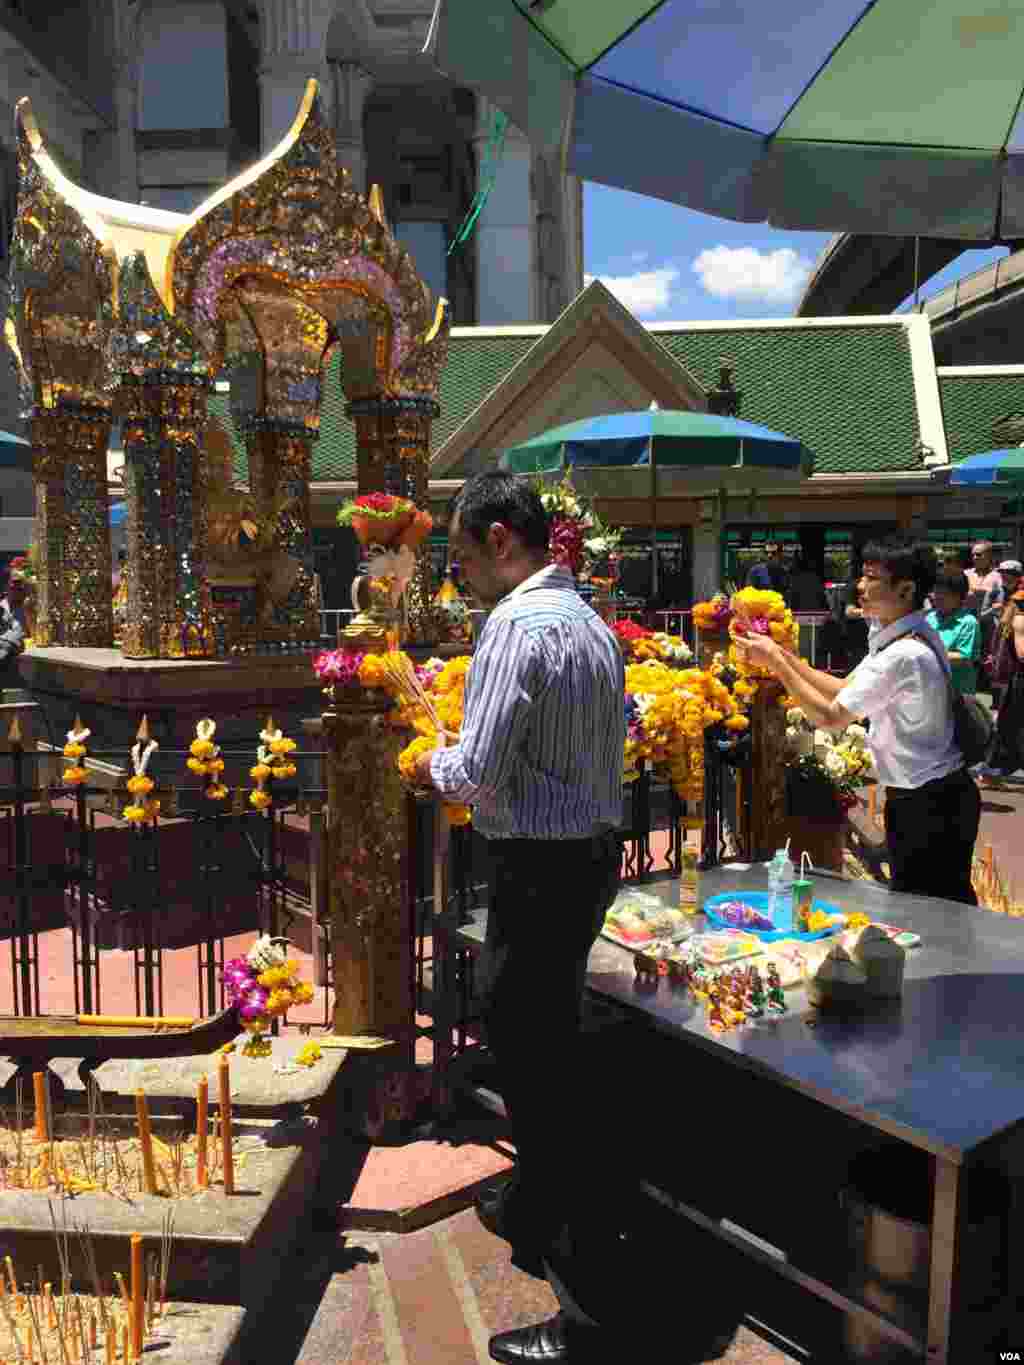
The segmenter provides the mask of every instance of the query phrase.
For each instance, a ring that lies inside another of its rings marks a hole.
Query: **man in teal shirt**
[[[959,693],[969,695],[976,691],[981,642],[981,629],[977,617],[963,608],[969,589],[967,578],[961,570],[943,572],[937,579],[931,594],[933,609],[927,615],[927,622],[939,634],[950,661],[953,685]]]

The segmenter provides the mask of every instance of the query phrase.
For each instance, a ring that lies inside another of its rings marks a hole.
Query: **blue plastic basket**
[[[842,923],[816,932],[801,932],[781,930],[761,930],[730,924],[716,913],[716,907],[725,903],[739,901],[767,916],[770,896],[768,892],[750,891],[720,893],[704,902],[703,911],[712,926],[719,928],[737,928],[763,942],[770,943],[785,939],[795,939],[802,942],[812,942],[828,937],[842,927]],[[830,903],[815,899],[812,908],[833,916],[842,914],[838,908]]]

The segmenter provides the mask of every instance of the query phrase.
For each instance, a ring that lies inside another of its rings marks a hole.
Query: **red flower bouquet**
[[[363,546],[375,545],[384,548],[399,548],[404,546],[413,551],[423,542],[432,528],[433,522],[429,513],[416,507],[412,500],[388,494],[375,493],[360,496],[345,503],[337,513],[337,524],[351,527]]]

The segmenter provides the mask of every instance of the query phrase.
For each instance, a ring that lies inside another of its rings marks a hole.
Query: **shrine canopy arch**
[[[342,387],[350,404],[420,399],[433,404],[447,345],[447,312],[444,300],[434,301],[407,251],[396,241],[385,220],[379,190],[364,198],[352,188],[348,171],[337,164],[333,136],[322,115],[316,80],[310,80],[293,127],[267,156],[197,208],[178,232],[168,257],[165,295],[216,368],[227,363],[245,408],[265,421],[317,431],[322,377],[334,348],[342,351]]]

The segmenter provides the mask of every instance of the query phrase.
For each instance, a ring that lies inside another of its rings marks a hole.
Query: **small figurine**
[[[717,986],[710,986],[708,992],[708,1015],[707,1022],[710,1029],[723,1030],[729,1026],[724,1018],[720,992]]]
[[[690,970],[687,962],[674,959],[670,959],[667,965],[668,976],[671,987],[685,989],[690,984]]]
[[[637,952],[634,959],[635,983],[638,987],[642,986],[656,988],[658,983],[658,960],[642,952]]]
[[[752,966],[749,970],[748,977],[748,992],[749,1008],[752,1015],[759,1018],[763,1015],[766,1004],[766,996],[762,980],[758,969]]]
[[[777,968],[773,962],[768,968],[767,974],[768,996],[768,1008],[780,1012],[784,1012],[788,1009]]]

